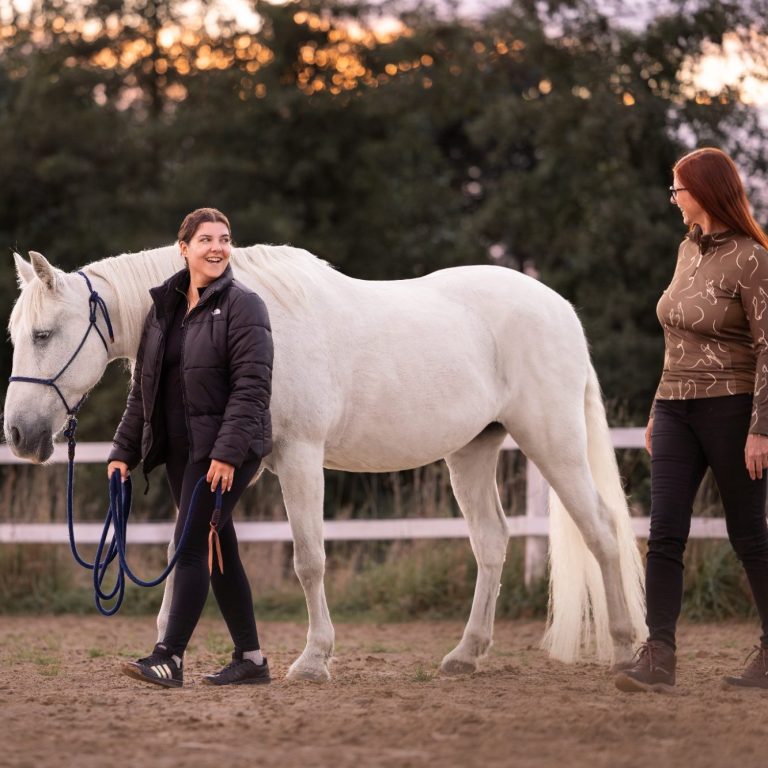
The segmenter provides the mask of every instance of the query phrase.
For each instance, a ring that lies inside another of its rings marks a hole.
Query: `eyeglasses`
[[[674,186],[670,186],[669,189],[671,196],[674,201],[677,197],[677,193],[681,191],[687,191],[687,188],[675,188]]]

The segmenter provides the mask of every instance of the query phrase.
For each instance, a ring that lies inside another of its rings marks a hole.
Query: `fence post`
[[[527,459],[526,464],[526,518],[544,517],[548,515],[548,502],[549,486],[539,470],[533,462]],[[524,582],[527,587],[545,576],[548,550],[548,538],[544,536],[528,536],[525,541],[524,574]]]

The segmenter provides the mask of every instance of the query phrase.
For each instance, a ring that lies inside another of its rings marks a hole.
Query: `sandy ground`
[[[201,623],[187,657],[184,689],[166,690],[136,682],[119,674],[120,661],[146,655],[153,643],[153,619],[82,617],[1,617],[0,622],[0,766],[47,768],[51,766],[176,766],[230,768],[245,766],[326,766],[360,768],[383,766],[615,766],[765,767],[768,760],[768,691],[722,689],[721,675],[738,669],[756,637],[755,626],[743,624],[684,625],[680,637],[678,691],[672,695],[619,693],[606,669],[592,664],[568,666],[551,661],[537,647],[544,626],[539,622],[499,622],[492,651],[479,673],[463,679],[438,675],[438,662],[460,637],[460,623],[338,624],[332,683],[287,683],[284,672],[303,647],[306,628],[301,624],[261,623],[260,632],[275,680],[270,686],[217,688],[199,684],[201,675],[215,669],[228,658],[228,639],[222,623],[208,618]]]

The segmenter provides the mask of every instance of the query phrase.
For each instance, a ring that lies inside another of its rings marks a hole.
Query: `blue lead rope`
[[[130,476],[122,483],[120,473],[117,469],[109,479],[109,507],[93,564],[79,554],[74,534],[73,496],[74,492],[74,464],[76,419],[71,416],[64,434],[68,438],[69,448],[67,486],[67,518],[70,548],[77,563],[83,567],[93,571],[93,580],[95,604],[100,613],[105,616],[111,616],[117,613],[123,601],[127,577],[140,587],[154,587],[163,582],[174,568],[185,544],[192,516],[201,488],[206,484],[206,476],[202,475],[196,483],[190,502],[189,510],[176,551],[162,574],[155,579],[147,581],[140,579],[130,568],[126,560],[127,540],[127,525],[130,514],[132,497],[132,485]],[[223,565],[218,544],[217,528],[222,508],[222,492],[219,486],[216,491],[215,507],[211,523],[210,545],[214,536],[219,554],[219,568],[223,573]],[[114,587],[108,592],[104,590],[103,585],[109,566],[118,557],[117,572]],[[111,540],[107,543],[110,527],[114,530]],[[104,603],[115,599],[112,607],[106,607]]]
[[[94,595],[97,608],[104,616],[114,615],[119,609],[124,596],[126,577],[139,586],[147,588],[157,586],[165,580],[174,568],[184,548],[192,516],[191,511],[195,508],[201,488],[207,484],[205,474],[200,477],[194,488],[189,509],[178,545],[168,565],[157,578],[150,580],[143,580],[134,573],[129,566],[126,558],[127,544],[127,526],[131,508],[132,486],[130,476],[125,482],[121,481],[120,473],[116,470],[110,479],[109,486],[110,505],[97,549],[94,563],[85,565],[93,570]],[[118,556],[117,573],[114,587],[111,592],[105,592],[102,587],[109,565]],[[217,488],[214,517],[219,518],[221,509],[222,499],[221,490]],[[116,601],[111,608],[106,608],[103,603],[116,597]],[[113,535],[108,547],[106,542],[110,527],[113,529]]]

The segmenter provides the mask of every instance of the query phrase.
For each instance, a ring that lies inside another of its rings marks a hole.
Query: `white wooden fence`
[[[329,541],[459,538],[469,536],[464,518],[400,518],[402,519],[328,520],[324,521],[324,538]],[[528,461],[526,477],[526,514],[507,518],[510,536],[526,538],[525,575],[527,583],[543,573],[546,561],[548,526],[548,486],[535,465]],[[68,541],[67,525],[62,523],[0,523],[0,543],[63,543]],[[288,521],[252,522],[237,522],[238,540],[250,542],[286,542],[292,540]],[[173,523],[135,523],[130,524],[129,538],[132,544],[167,543],[172,535]],[[693,518],[690,535],[695,538],[727,538],[724,518]],[[615,428],[611,430],[614,447],[639,449],[644,447],[644,430],[640,428]],[[105,463],[111,444],[81,442],[77,448],[77,463]],[[79,523],[74,526],[77,542],[97,543],[103,527],[103,523]],[[632,523],[637,537],[648,537],[649,517],[634,517]],[[7,445],[0,445],[0,463],[11,464],[23,463],[11,453]],[[57,443],[51,462],[66,463],[66,445]],[[517,445],[508,437],[503,447],[508,450],[517,450]]]

